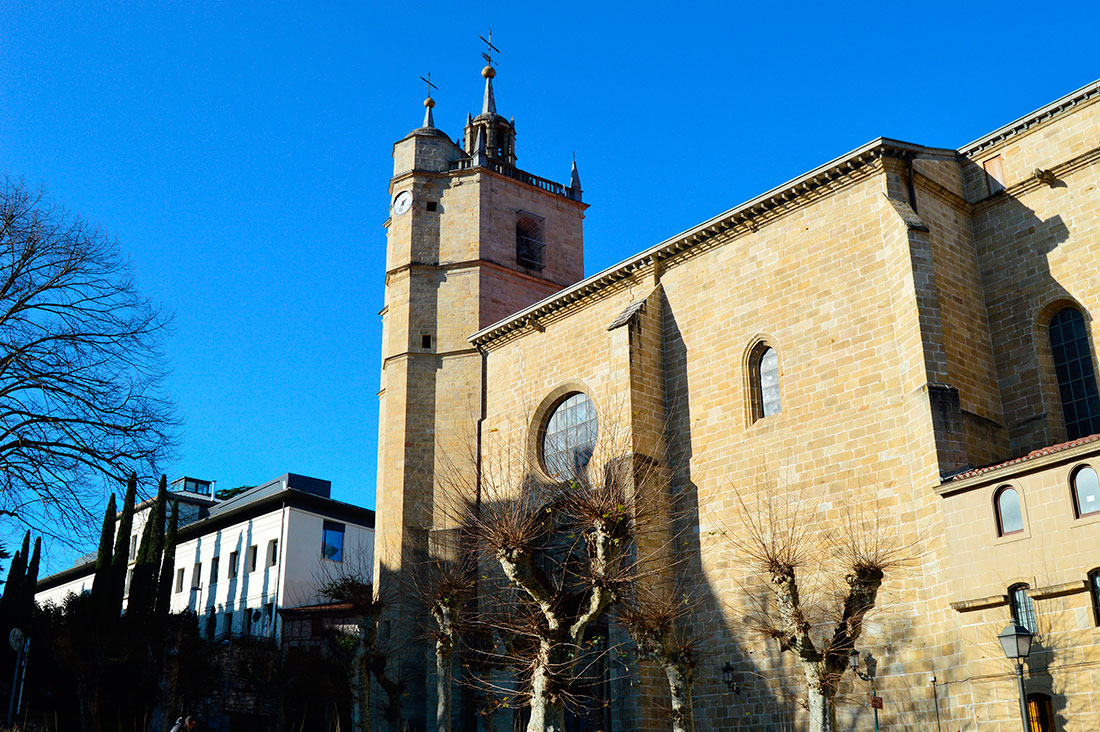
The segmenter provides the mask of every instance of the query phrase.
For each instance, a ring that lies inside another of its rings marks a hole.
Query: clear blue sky
[[[438,84],[435,123],[455,138],[469,112],[478,112],[482,88],[479,35],[491,28],[502,53],[495,86],[499,112],[516,118],[520,167],[565,182],[575,150],[587,202],[586,269],[590,274],[878,136],[955,148],[1099,77],[1096,55],[1097,4],[971,3],[914,4],[718,3],[676,7],[671,3],[494,3],[55,3],[0,0],[0,172],[49,189],[54,199],[104,227],[131,259],[139,286],[175,316],[169,387],[185,420],[178,457],[165,472],[217,479],[219,487],[254,484],[289,471],[330,479],[337,498],[373,507],[384,249],[392,143],[422,122],[425,72]],[[62,569],[74,554],[50,549],[48,571]]]

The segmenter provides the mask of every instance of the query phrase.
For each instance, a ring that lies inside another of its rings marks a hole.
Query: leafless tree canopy
[[[172,447],[173,410],[160,391],[163,372],[159,344],[168,320],[136,290],[114,242],[89,224],[44,200],[42,194],[26,190],[24,184],[0,179],[0,515],[11,516],[41,532],[52,524],[55,536],[95,524],[88,512],[103,478],[123,482],[132,469],[147,477],[157,473],[156,462]]]

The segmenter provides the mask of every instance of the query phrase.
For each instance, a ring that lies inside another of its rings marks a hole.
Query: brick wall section
[[[969,199],[973,200],[973,227],[1004,409],[1013,455],[1065,440],[1065,430],[1052,367],[1045,324],[1059,303],[1075,303],[1088,312],[1094,349],[1099,332],[1094,318],[1100,311],[1100,283],[1097,279],[1095,260],[1100,234],[1097,150],[1100,146],[1100,105],[1094,100],[987,151],[964,164]],[[1005,191],[988,197],[980,164],[993,155],[1000,155],[1005,172]],[[1037,182],[1031,175],[1036,168],[1050,169],[1059,177],[1053,187]]]

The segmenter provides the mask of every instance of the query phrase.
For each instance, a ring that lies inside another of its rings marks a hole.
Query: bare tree
[[[137,292],[115,243],[106,235],[17,182],[0,180],[0,511],[42,531],[51,526],[51,535],[62,536],[93,526],[88,508],[96,503],[91,485],[98,475],[122,483],[134,467],[150,478],[156,473],[156,463],[172,446],[171,433],[176,423],[171,406],[160,392],[163,370],[159,345],[168,320]]]
[[[593,448],[591,462],[567,474],[549,478],[544,469],[527,461],[528,450],[512,445],[499,445],[483,458],[476,488],[480,501],[467,504],[455,524],[465,526],[480,555],[479,598],[475,637],[490,639],[474,652],[482,657],[481,667],[512,669],[519,688],[496,688],[489,679],[478,679],[488,692],[523,700],[531,711],[527,732],[562,732],[567,705],[581,705],[576,682],[604,658],[604,646],[591,635],[592,626],[605,618],[609,607],[620,597],[623,587],[644,571],[668,571],[667,563],[655,562],[651,570],[639,559],[640,527],[651,526],[659,502],[650,499],[651,492],[665,485],[656,477],[652,461],[640,460],[603,425],[606,436]],[[474,490],[455,490],[456,495],[474,495]]]
[[[346,636],[346,643],[341,645],[348,651],[348,679],[351,695],[351,720],[353,732],[371,732],[371,705],[370,680],[373,666],[376,662],[378,620],[384,605],[382,601],[375,593],[369,578],[369,560],[357,557],[347,557],[339,564],[325,563],[321,565],[318,591],[321,596],[332,602],[346,604],[354,620],[354,632]]]
[[[868,501],[848,496],[848,507],[839,521],[811,521],[805,503],[793,495],[778,497],[774,490],[764,487],[763,505],[749,506],[740,496],[739,529],[724,532],[753,566],[755,586],[742,586],[752,598],[748,620],[757,631],[777,643],[781,653],[791,653],[797,660],[803,677],[811,732],[835,732],[836,697],[842,677],[849,666],[849,656],[861,636],[865,617],[872,611],[887,573],[899,568],[912,550],[903,548],[895,536],[879,519],[877,513],[861,509]]]
[[[665,674],[669,687],[671,710],[672,732],[688,732],[693,729],[692,696],[695,670],[699,654],[695,637],[685,630],[685,621],[697,609],[698,603],[682,592],[660,592],[643,585],[636,587],[623,598],[618,607],[616,617],[629,634],[639,657],[657,664]]]
[[[331,602],[346,604],[353,619],[353,628],[342,630],[338,633],[351,696],[351,719],[353,732],[370,732],[372,707],[371,678],[376,679],[386,695],[386,702],[382,708],[382,715],[391,731],[402,731],[402,700],[407,688],[409,673],[406,663],[409,649],[394,639],[402,634],[380,631],[381,619],[388,609],[397,605],[397,600],[408,588],[395,584],[377,589],[371,581],[373,557],[368,551],[346,553],[340,563],[324,562],[319,566],[315,577],[319,595]]]
[[[436,729],[440,732],[450,732],[452,725],[452,699],[454,684],[454,657],[466,629],[471,601],[474,597],[476,567],[461,540],[465,532],[453,532],[460,543],[436,555],[422,558],[410,569],[412,576],[408,578],[414,593],[435,622],[428,635],[434,646],[436,666],[436,690],[437,700]]]

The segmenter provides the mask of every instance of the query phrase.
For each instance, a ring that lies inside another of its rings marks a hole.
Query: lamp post
[[[874,718],[874,726],[875,732],[879,731],[878,709],[877,694],[874,683],[874,677],[873,673],[865,673],[859,670],[859,664],[860,656],[859,651],[853,648],[850,652],[849,657],[849,669],[863,680],[871,683],[871,689],[872,707]],[[867,659],[871,658],[869,651]]]
[[[740,690],[740,684],[735,670],[731,663],[728,660],[722,668],[723,679],[731,693],[739,694]]]
[[[1007,658],[1015,660],[1022,721],[1024,732],[1030,732],[1031,728],[1029,719],[1023,675],[1023,664],[1030,654],[1033,635],[1028,629],[1016,623],[1011,623],[998,636]]]

